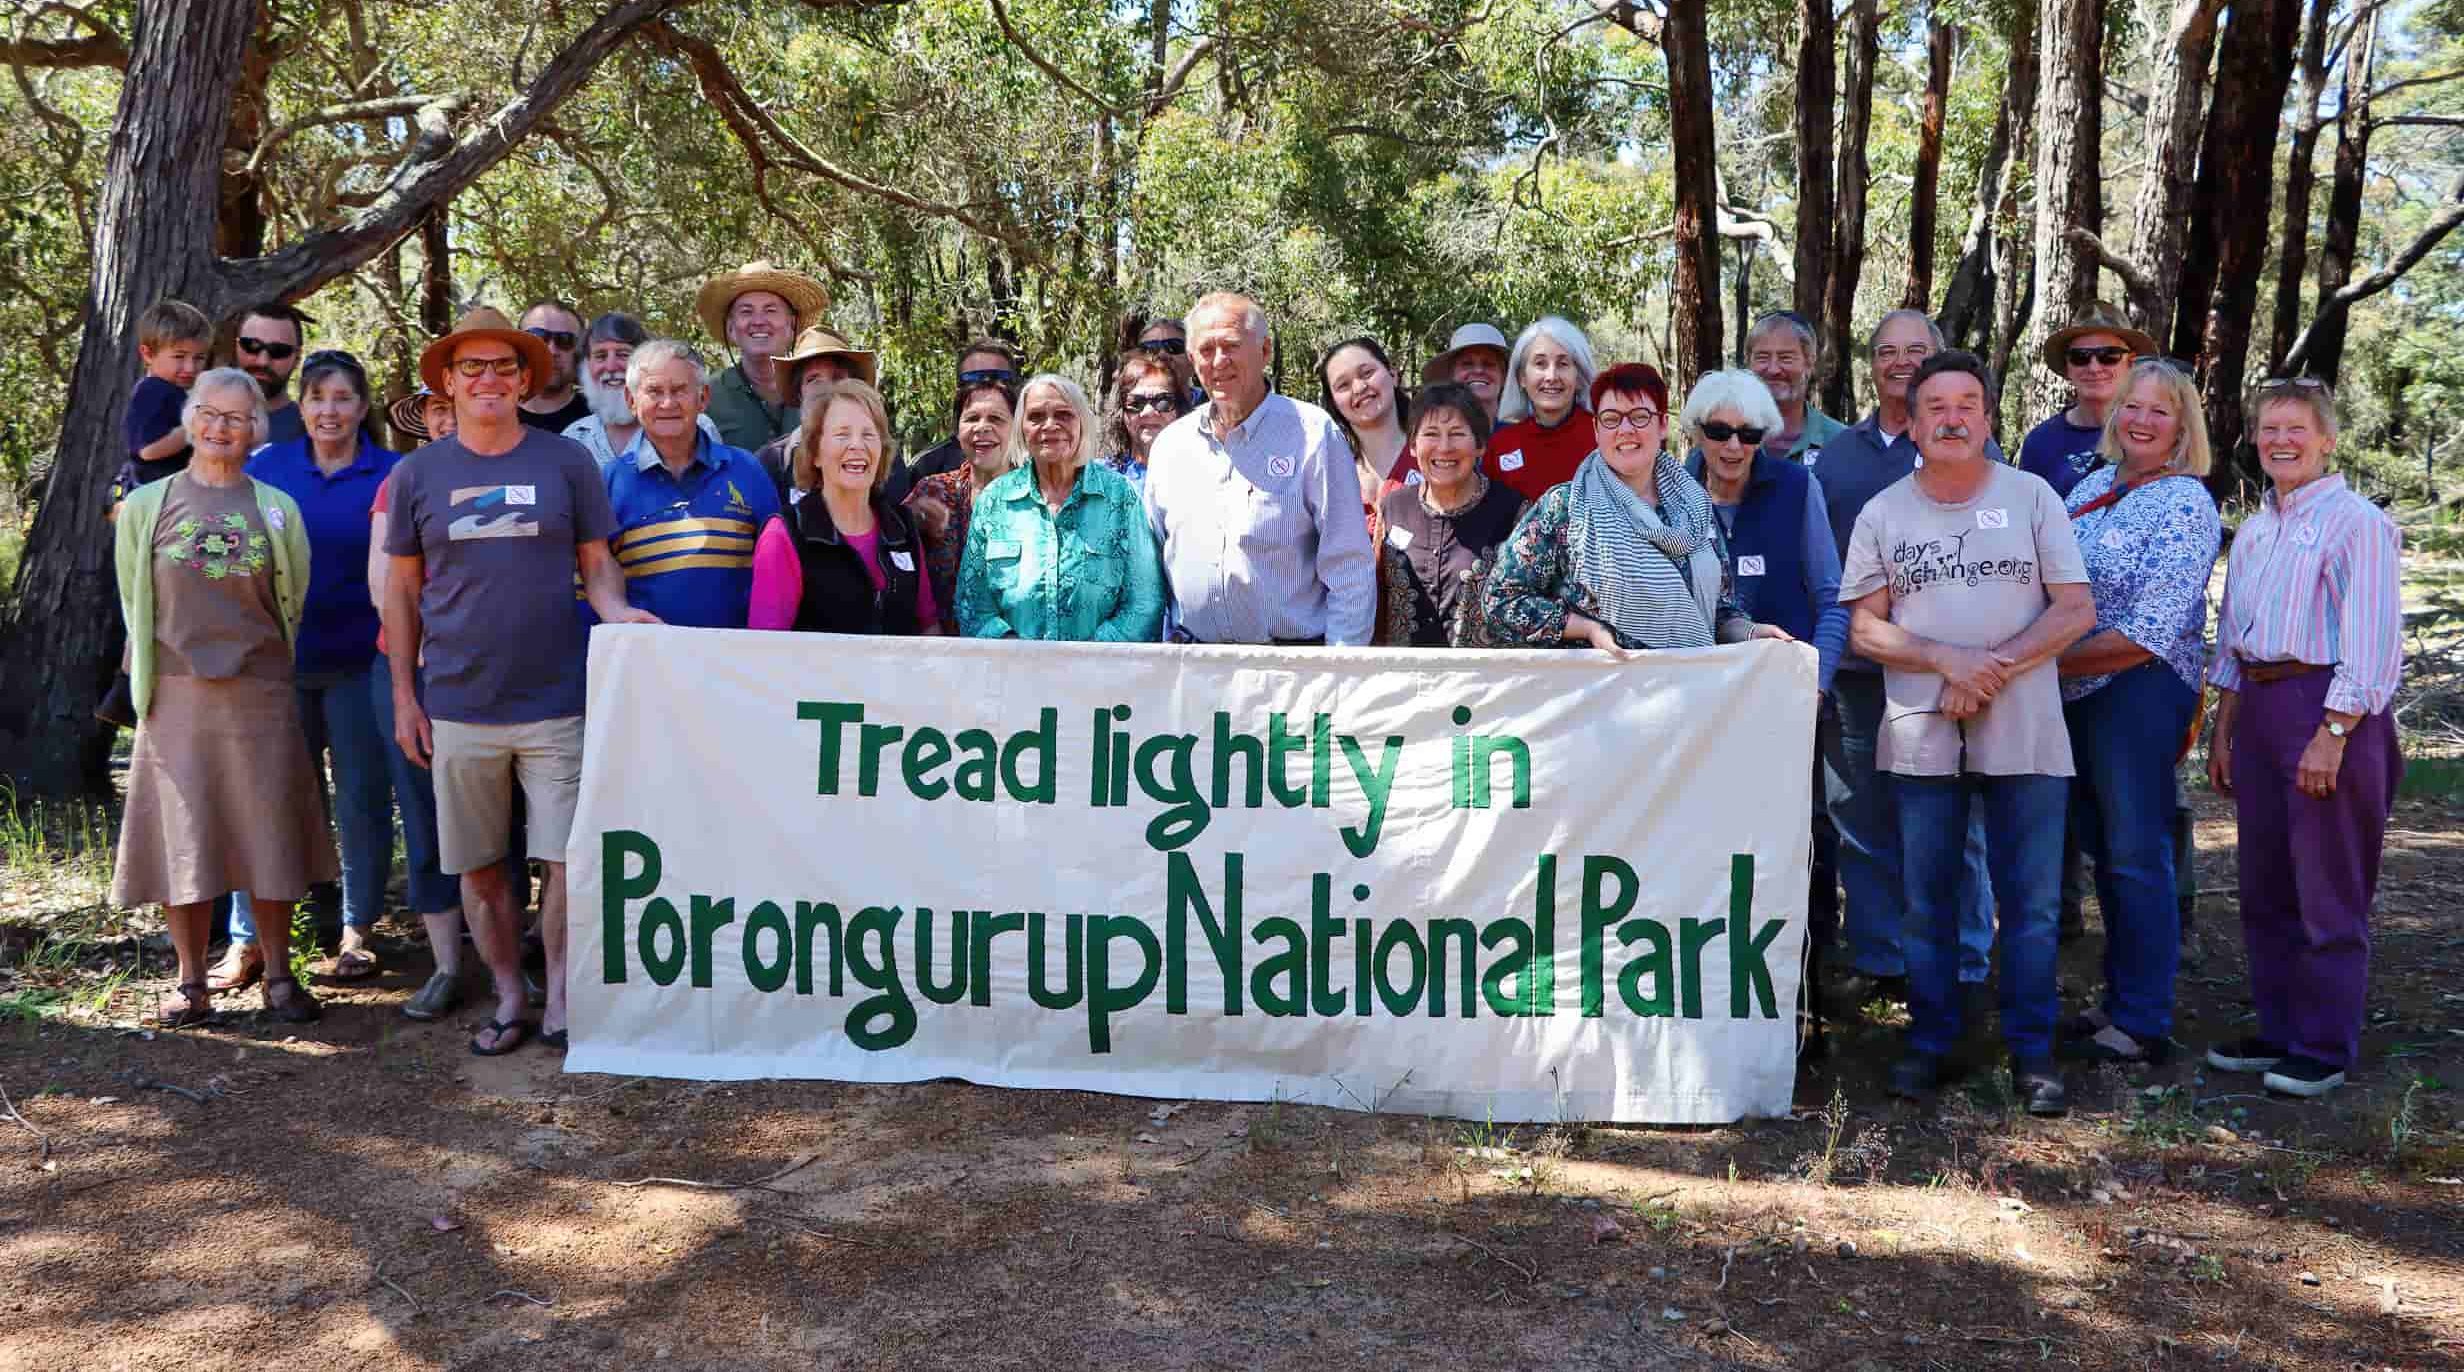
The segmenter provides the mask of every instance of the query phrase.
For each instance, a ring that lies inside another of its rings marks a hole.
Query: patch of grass
[[[2131,1098],[2130,1113],[2124,1127],[2128,1136],[2162,1147],[2171,1147],[2189,1142],[2203,1134],[2204,1124],[2196,1117],[2193,1099],[2181,1086],[2158,1085],[2145,1088]]]
[[[57,886],[57,905],[73,908],[106,900],[116,860],[116,837],[109,812],[98,804],[21,797],[10,782],[0,777],[0,869],[7,869],[10,886],[25,891]]]
[[[2464,800],[2464,758],[2407,756],[2398,792],[2407,797],[2445,801]]]
[[[66,992],[37,988],[22,988],[0,996],[0,1023],[17,1022],[34,1024],[67,1008],[70,998]]]

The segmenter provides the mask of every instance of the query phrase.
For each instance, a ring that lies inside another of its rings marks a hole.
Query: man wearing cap
[[[545,342],[480,309],[424,350],[419,369],[428,387],[453,401],[455,434],[419,449],[397,467],[391,483],[384,618],[398,743],[407,758],[435,773],[440,868],[460,876],[464,909],[498,992],[494,1017],[471,1043],[475,1055],[509,1053],[533,1034],[561,1045],[566,1017],[564,860],[580,779],[586,639],[570,590],[578,573],[591,608],[608,623],[655,623],[657,617],[626,603],[624,575],[606,541],[616,529],[604,482],[580,445],[521,423],[519,403],[555,366]],[[512,793],[518,779],[527,807],[529,852],[545,862],[541,925],[547,960],[547,1002],[541,1026],[527,1022],[519,910],[500,860],[508,850]]]
[[[774,360],[799,405],[799,416],[827,384],[852,377],[877,386],[876,355],[859,349],[827,326],[814,325],[798,335],[794,349]],[[763,446],[755,455],[782,503],[792,485],[792,453],[801,435],[801,421],[786,433]]]
[[[649,339],[645,327],[631,315],[611,311],[594,319],[586,331],[579,389],[591,412],[563,429],[563,436],[583,445],[604,471],[642,431],[627,392],[627,367],[634,350]],[[697,428],[715,441],[719,432],[705,411],[698,417]]]
[[[2099,450],[2105,422],[2135,357],[2157,351],[2152,337],[2128,325],[2117,308],[2097,300],[2066,327],[2050,335],[2040,357],[2046,367],[2067,379],[2074,393],[2074,404],[2032,428],[2023,439],[2018,466],[2042,478],[2062,497],[2100,462]]]
[[[627,387],[641,428],[628,449],[603,469],[617,530],[611,544],[625,575],[627,600],[667,624],[740,629],[746,626],[756,539],[764,523],[781,512],[781,502],[753,455],[710,438],[698,426],[710,392],[706,366],[692,347],[673,340],[649,340],[631,353]]]
[[[1799,461],[1847,426],[1811,406],[1810,383],[1819,354],[1817,333],[1808,320],[1790,309],[1768,312],[1756,320],[1747,338],[1745,363],[1769,390],[1782,418],[1782,426],[1765,437],[1764,451],[1774,457]]]
[[[580,316],[562,302],[550,299],[531,304],[521,316],[521,328],[546,344],[553,363],[547,383],[520,405],[521,422],[551,433],[560,433],[590,413],[589,405],[577,388],[583,326]]]
[[[1268,389],[1272,344],[1263,310],[1245,295],[1218,293],[1201,298],[1186,321],[1199,377],[1211,395],[1208,403],[1171,424],[1154,440],[1143,498],[1176,603],[1178,639],[1195,642],[1364,645],[1370,642],[1375,603],[1374,564],[1352,454],[1334,420],[1322,410]]]
[[[1439,354],[1424,368],[1423,384],[1436,384],[1449,381],[1466,386],[1479,398],[1493,426],[1496,422],[1510,353],[1506,338],[1496,326],[1483,322],[1463,325],[1452,332],[1447,349]]]
[[[985,336],[969,341],[956,358],[956,381],[961,387],[984,381],[1005,380],[1014,394],[1023,377],[1020,369],[1024,359],[1017,349],[1005,340]],[[886,481],[884,496],[893,504],[903,504],[920,481],[930,476],[957,470],[966,461],[954,436],[922,452],[909,462],[894,462]],[[932,522],[932,512],[918,511],[919,517]],[[939,537],[938,531],[927,529],[929,537]]]
[[[798,420],[798,399],[777,366],[778,355],[787,350],[801,327],[818,322],[829,303],[829,292],[816,279],[759,261],[713,278],[697,293],[696,310],[707,330],[738,352],[739,360],[713,378],[709,413],[725,443],[751,452],[793,429]]]

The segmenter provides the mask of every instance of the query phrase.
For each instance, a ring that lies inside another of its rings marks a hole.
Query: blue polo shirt
[[[628,602],[670,624],[741,629],[746,626],[756,539],[765,522],[781,513],[774,485],[753,454],[697,432],[695,456],[680,478],[669,471],[646,432],[602,468],[618,527],[611,544],[626,577]]]
[[[398,453],[378,447],[363,430],[352,463],[330,474],[318,469],[307,438],[264,445],[247,460],[246,473],[288,494],[301,510],[311,554],[306,604],[295,645],[295,670],[302,676],[350,672],[366,667],[375,657],[379,615],[372,602],[366,573],[371,541],[371,510],[383,482],[401,459]]]

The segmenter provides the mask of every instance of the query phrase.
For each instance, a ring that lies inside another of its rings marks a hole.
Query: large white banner
[[[707,1078],[935,1079],[1171,1097],[1294,1102],[1490,1119],[1718,1122],[1789,1109],[1806,893],[1816,660],[1807,646],[1769,642],[1615,660],[1595,652],[1199,648],[900,639],[604,625],[592,633],[586,761],[571,857],[571,1070]]]

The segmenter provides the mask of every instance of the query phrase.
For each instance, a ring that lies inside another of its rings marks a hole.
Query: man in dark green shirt
[[[814,278],[758,261],[711,279],[699,291],[695,307],[706,328],[738,353],[739,361],[711,378],[707,413],[726,444],[753,452],[795,427],[799,420],[797,399],[776,359],[788,349],[802,327],[819,322],[831,299],[826,288]]]

